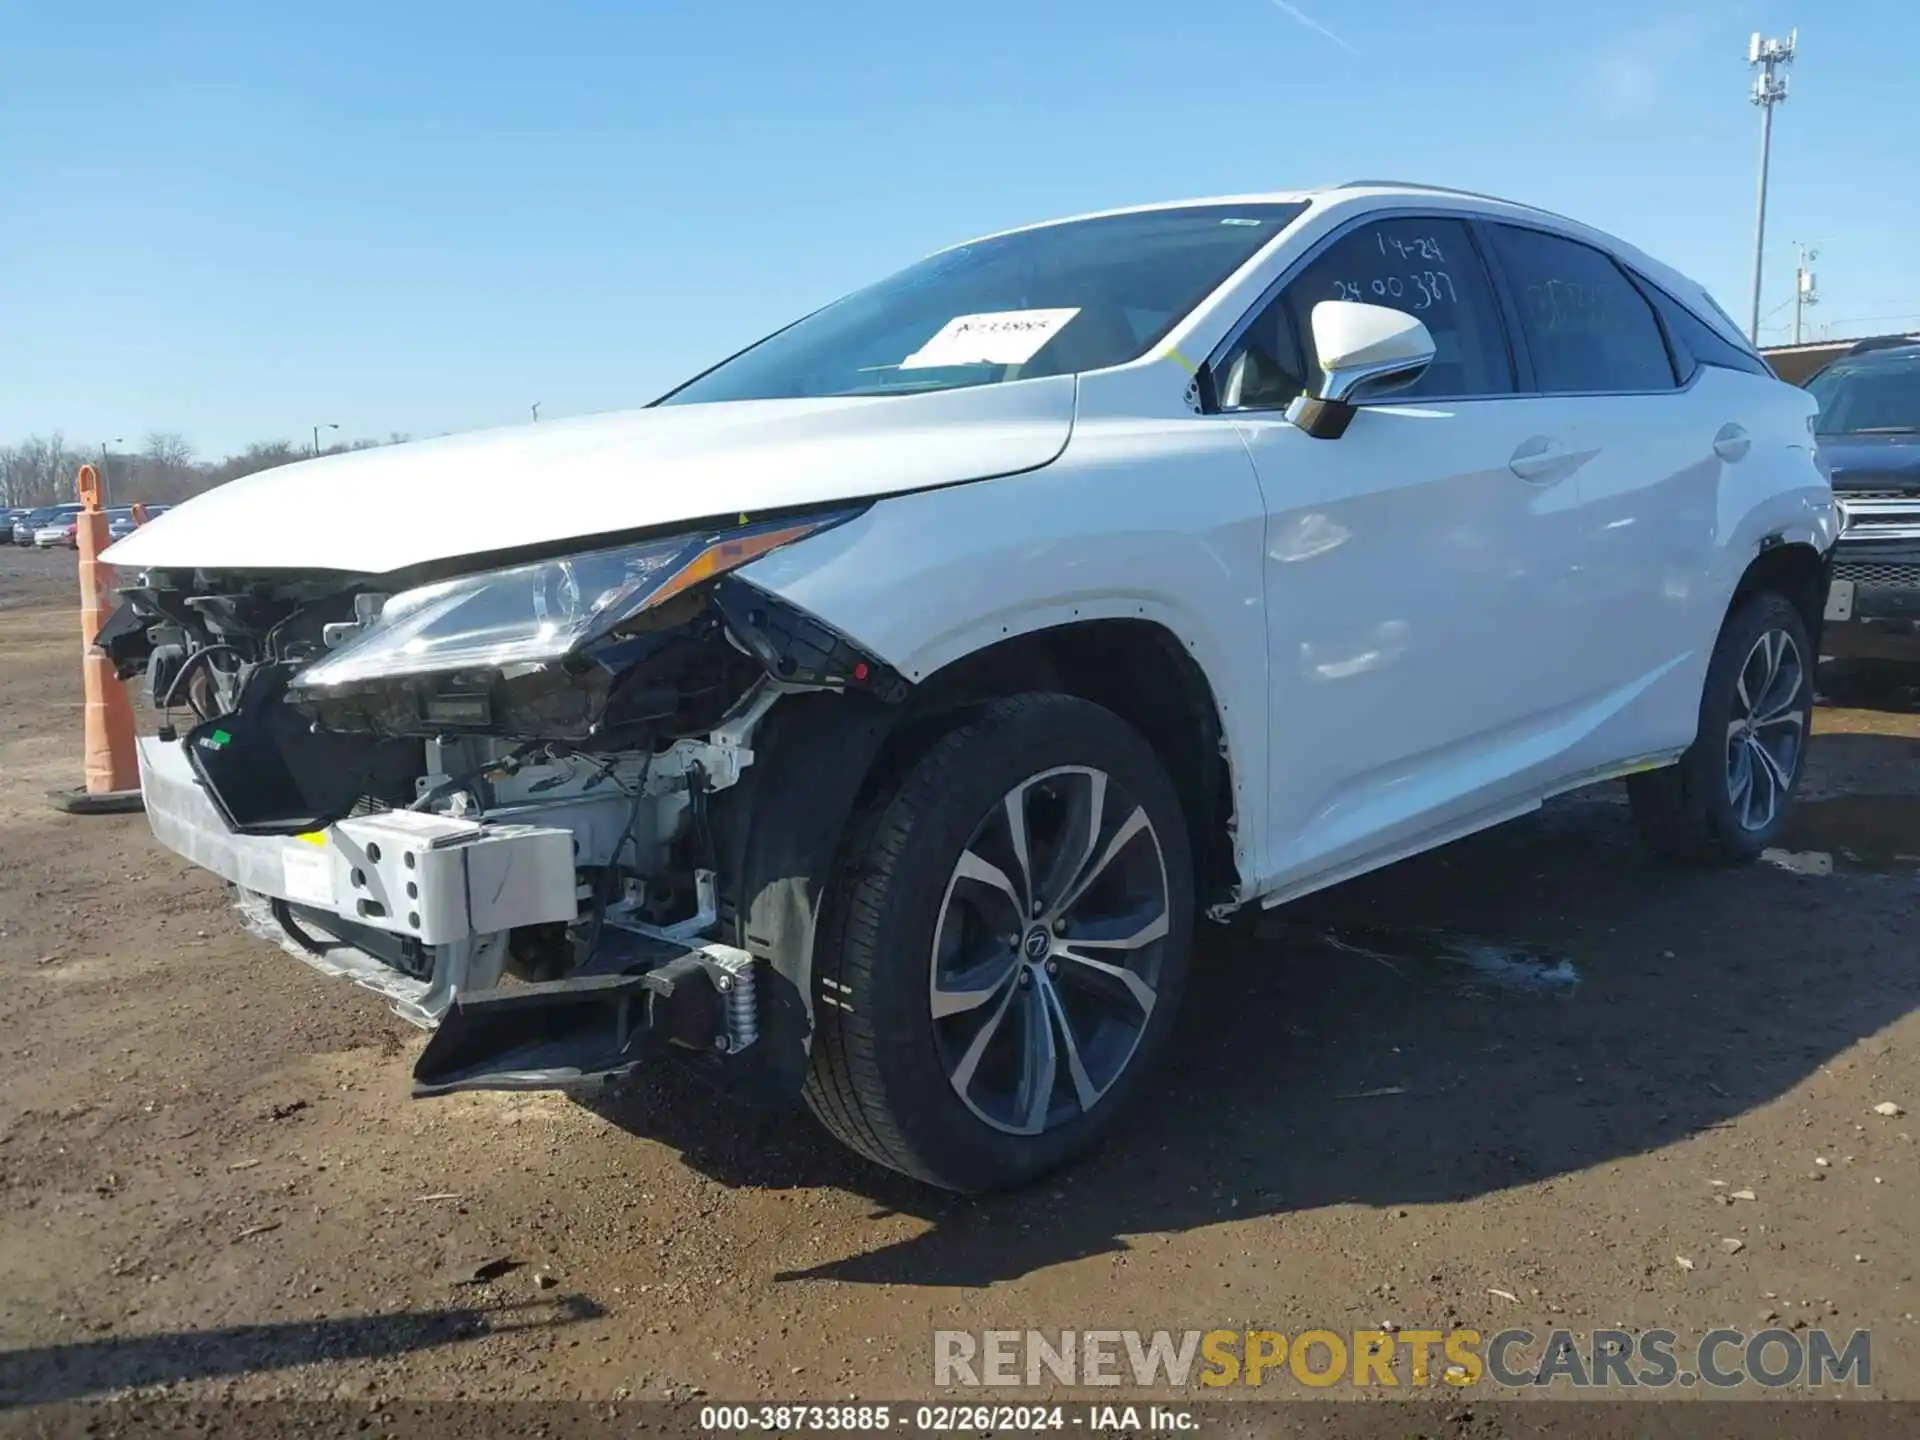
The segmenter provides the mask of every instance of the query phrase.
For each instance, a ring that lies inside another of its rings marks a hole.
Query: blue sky
[[[1920,324],[1920,220],[1913,56],[1920,51],[1920,7],[1911,0],[1832,0],[1799,13],[1781,0],[1576,5],[1523,0],[973,0],[961,6],[898,0],[659,0],[210,6],[13,0],[0,14],[0,442],[58,428],[76,445],[178,429],[206,456],[338,421],[345,436],[420,435],[571,414],[635,405],[793,316],[946,243],[999,227],[1109,205],[1383,175],[1487,189],[1558,209],[1617,232],[1703,280],[1737,318],[1747,315],[1759,115],[1746,98],[1746,34],[1802,24],[1792,99],[1777,112],[1766,308],[1790,298],[1794,239],[1820,242],[1821,320],[1858,332]]]

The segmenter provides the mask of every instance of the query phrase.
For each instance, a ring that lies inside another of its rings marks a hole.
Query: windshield
[[[1920,433],[1920,351],[1910,354],[1884,356],[1857,362],[1841,362],[1827,368],[1807,382],[1807,388],[1821,404],[1815,432],[1824,435],[1876,433]]]
[[[1138,358],[1305,209],[1303,203],[1178,207],[1058,223],[949,249],[817,311],[699,376],[656,403],[675,404],[761,399],[894,394],[981,385],[1103,368]]]

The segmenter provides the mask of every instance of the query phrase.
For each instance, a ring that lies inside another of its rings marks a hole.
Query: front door
[[[1310,260],[1227,353],[1219,367],[1219,398],[1248,443],[1268,507],[1265,581],[1269,650],[1272,882],[1282,894],[1379,863],[1488,818],[1531,793],[1558,753],[1557,700],[1537,683],[1543,654],[1561,641],[1559,607],[1575,552],[1574,463],[1529,428],[1529,406],[1519,398],[1500,309],[1472,235],[1459,220],[1438,217],[1372,219],[1342,233]],[[1342,438],[1318,441],[1285,421],[1280,412],[1305,382],[1318,380],[1309,327],[1313,304],[1334,298],[1389,305],[1419,316],[1433,335],[1437,356],[1420,382],[1380,403],[1363,405]]]

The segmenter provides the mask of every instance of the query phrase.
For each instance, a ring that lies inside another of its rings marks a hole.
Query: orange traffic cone
[[[84,508],[78,516],[75,535],[80,579],[85,746],[83,790],[50,792],[49,798],[58,809],[78,814],[117,813],[143,809],[131,703],[110,659],[94,642],[108,612],[114,583],[112,567],[99,563],[98,556],[109,544],[109,522],[102,508],[98,473],[90,463],[80,466],[76,488]]]

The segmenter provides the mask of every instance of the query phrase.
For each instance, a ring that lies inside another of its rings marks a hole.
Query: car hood
[[[1072,432],[1075,377],[1061,376],[922,394],[675,405],[504,429],[326,456],[243,477],[176,506],[109,547],[101,558],[119,567],[252,570],[313,569],[378,574],[508,550],[801,506],[855,500],[978,480],[1039,468],[1059,456]]]
[[[1834,488],[1838,491],[1865,488],[1920,488],[1920,434],[1820,436],[1820,452],[1831,468]]]

